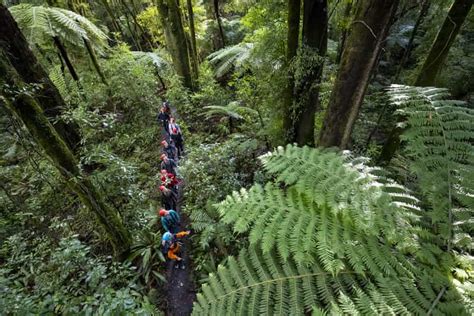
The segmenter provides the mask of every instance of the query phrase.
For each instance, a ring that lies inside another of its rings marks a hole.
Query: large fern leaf
[[[312,309],[323,313],[372,315],[387,314],[447,314],[466,315],[469,290],[457,292],[462,288],[448,279],[443,268],[429,269],[416,259],[423,257],[441,265],[439,248],[421,249],[417,238],[425,233],[414,224],[420,219],[412,213],[421,213],[415,197],[401,186],[381,176],[380,170],[366,166],[365,159],[355,158],[332,151],[297,147],[290,145],[262,157],[266,170],[275,175],[275,182],[234,193],[218,206],[223,222],[233,224],[235,232],[248,234],[251,247],[219,269],[217,275],[210,275],[209,284],[204,285],[194,309],[194,313],[213,315],[306,314]],[[462,284],[464,289],[470,288],[467,280]]]
[[[436,233],[443,237],[448,250],[460,242],[460,250],[467,244],[473,244],[473,240],[467,236],[473,232],[472,218],[474,207],[474,110],[467,108],[464,102],[453,100],[448,100],[449,95],[446,89],[434,88],[426,88],[392,85],[389,92],[393,103],[399,106],[398,112],[404,117],[407,128],[401,138],[407,142],[406,151],[410,167],[417,177],[419,185],[427,201],[431,205],[429,217],[431,221],[436,227]]]
[[[317,262],[307,267],[299,265],[293,260],[283,262],[280,256],[274,250],[264,254],[257,248],[242,251],[237,258],[229,257],[226,264],[218,267],[217,273],[209,275],[209,282],[202,286],[202,292],[198,295],[193,311],[193,315],[304,315],[314,309],[332,314],[373,315],[426,314],[436,296],[435,291],[429,286],[430,282],[422,272],[416,276],[400,278],[395,275],[382,277],[374,280],[354,271],[344,270],[335,275],[327,271]],[[442,304],[432,311],[434,315],[443,315],[446,310],[456,311],[464,314],[462,305],[454,303]],[[424,285],[418,289],[418,280],[422,280]]]

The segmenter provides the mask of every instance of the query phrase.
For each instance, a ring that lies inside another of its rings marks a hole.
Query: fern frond
[[[474,147],[472,141],[474,137],[474,110],[467,108],[464,102],[453,100],[448,100],[449,94],[446,89],[413,87],[397,85],[392,85],[388,92],[393,103],[398,105],[400,113],[406,121],[408,128],[402,136],[407,143],[406,150],[412,170],[417,176],[420,187],[432,208],[430,215],[432,223],[438,226],[438,233],[442,236],[449,248],[452,248],[455,226],[454,210],[458,204],[468,209],[474,209]]]
[[[300,148],[289,144],[286,148],[279,147],[272,153],[268,153],[260,158],[265,168],[269,173],[277,175],[277,180],[289,185],[293,185],[301,193],[311,198],[319,207],[328,206],[328,209],[336,215],[340,214],[346,220],[353,222],[359,228],[366,229],[367,233],[376,235],[383,233],[396,239],[401,226],[409,227],[411,222],[418,218],[414,211],[419,209],[416,205],[418,201],[409,191],[400,186],[400,190],[395,195],[393,182],[376,175],[378,169],[366,166],[360,159],[354,159],[348,155],[342,156],[331,150],[323,149],[314,149],[307,147]]]
[[[226,47],[209,55],[207,58],[209,59],[210,63],[216,65],[215,76],[217,77],[221,77],[230,71],[233,66],[240,67],[246,62],[250,59],[252,50],[255,44],[252,43],[240,43],[233,46]]]
[[[103,31],[86,18],[74,12],[60,8],[52,7],[36,6],[21,4],[8,8],[20,27],[27,36],[29,41],[37,43],[43,38],[45,34],[52,37],[57,36],[63,40],[80,47],[84,47],[84,40],[89,40],[95,47],[104,47],[108,44],[106,42],[107,36]]]

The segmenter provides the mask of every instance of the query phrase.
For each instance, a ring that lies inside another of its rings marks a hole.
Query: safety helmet
[[[165,232],[162,237],[162,240],[165,241],[171,241],[172,239],[172,234],[169,232]]]
[[[160,209],[159,214],[161,216],[165,216],[166,214],[166,210],[164,209]]]

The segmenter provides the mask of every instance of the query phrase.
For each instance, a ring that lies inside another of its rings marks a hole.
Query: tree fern
[[[194,314],[220,315],[224,314],[253,315],[257,314],[300,315],[314,310],[319,313],[375,315],[382,314],[425,314],[429,312],[436,315],[451,314],[468,314],[465,304],[469,294],[460,294],[442,270],[436,271],[428,269],[418,261],[419,253],[436,261],[436,246],[433,251],[421,249],[417,236],[423,232],[418,226],[422,212],[415,197],[407,190],[382,176],[379,169],[366,166],[365,160],[327,150],[300,148],[289,145],[261,157],[265,169],[275,176],[275,181],[264,186],[256,185],[249,189],[234,193],[218,206],[223,222],[233,224],[235,232],[248,234],[251,246],[236,258],[230,258],[225,265],[219,267],[217,275],[210,274],[209,283],[204,285],[194,308]]]
[[[250,60],[251,54],[254,44],[252,43],[239,43],[239,44],[232,46],[227,47],[213,53],[208,56],[210,63],[216,66],[215,73],[215,77],[221,77],[230,71],[234,67],[240,67],[246,62]]]
[[[97,48],[106,46],[106,41],[107,37],[103,31],[96,26],[88,19],[74,12],[60,8],[40,6],[34,6],[27,4],[21,4],[8,8],[29,41],[37,43],[45,39],[45,35],[52,37],[56,36],[76,46],[84,47],[84,40],[88,41]]]

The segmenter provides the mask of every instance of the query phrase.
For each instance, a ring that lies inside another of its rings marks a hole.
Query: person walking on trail
[[[177,205],[177,194],[171,190],[162,185],[158,188],[161,192],[161,197],[162,203],[166,209],[176,209]]]
[[[177,166],[174,160],[173,159],[169,159],[167,155],[166,154],[162,154],[160,157],[162,161],[161,164],[160,168],[161,170],[165,169],[168,173],[173,173],[171,174],[177,175]]]
[[[178,240],[187,236],[192,232],[188,231],[182,231],[175,234],[169,232],[165,232],[162,237],[162,241],[163,251],[166,254],[168,259],[178,262],[177,268],[181,265],[181,269],[185,269],[183,257],[180,257],[181,253],[181,247],[182,243]]]
[[[164,153],[169,157],[167,158],[173,159],[173,160],[177,158],[177,151],[175,146],[171,144],[169,144],[166,140],[162,140],[164,141],[161,141],[161,144],[163,152]]]
[[[163,185],[170,189],[176,193],[178,193],[178,187],[179,181],[173,173],[169,173],[167,170],[163,169],[161,171],[161,176],[160,181],[161,179],[161,185]]]
[[[158,121],[161,121],[164,129],[168,135],[169,133],[169,128],[170,112],[169,107],[165,106],[165,101],[160,109],[160,111],[157,117]]]
[[[169,124],[169,130],[172,131],[175,127],[180,135],[182,132],[180,126],[176,123],[176,119],[174,117],[170,117]]]
[[[161,218],[161,223],[165,231],[172,232],[170,233],[175,234],[179,232],[180,221],[180,217],[178,213],[175,210],[171,209],[170,210],[160,209],[158,214]]]
[[[178,130],[178,129],[174,127],[175,128],[170,129],[171,134],[170,135],[171,139],[175,146],[177,150],[177,154],[179,159],[182,157],[184,150],[184,141],[182,135]]]

